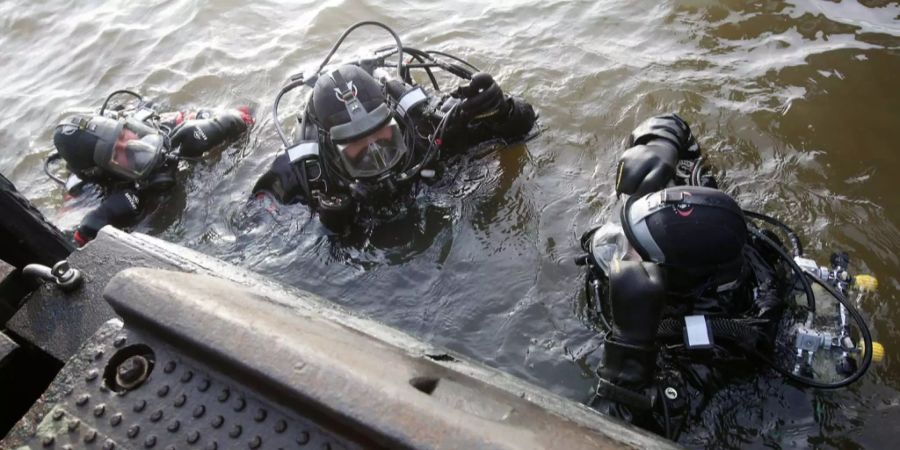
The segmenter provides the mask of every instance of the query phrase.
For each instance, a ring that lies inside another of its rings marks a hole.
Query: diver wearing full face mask
[[[742,209],[734,199],[713,187],[717,184],[702,164],[699,147],[686,122],[674,114],[650,118],[635,129],[617,167],[616,192],[627,196],[616,221],[595,228],[582,235],[581,245],[586,254],[576,262],[587,267],[585,290],[605,336],[594,407],[676,440],[684,425],[701,413],[717,386],[725,386],[729,377],[755,370],[761,362],[797,384],[829,390],[848,385],[863,376],[880,345],[873,343],[864,319],[844,295],[855,284],[858,289],[872,283],[865,278],[849,276],[847,254],[834,253],[830,269],[804,257],[799,239],[789,227],[774,218]],[[792,246],[784,246],[776,231],[783,233]],[[820,284],[825,292],[813,293],[813,284]]]
[[[253,197],[280,203],[303,203],[315,210],[326,227],[337,231],[354,222],[360,212],[392,203],[420,179],[434,178],[438,161],[452,149],[458,149],[492,139],[514,142],[528,138],[536,119],[533,108],[522,100],[504,94],[492,77],[458,58],[440,53],[404,47],[392,30],[379,23],[363,22],[348,29],[309,80],[297,74],[279,93],[273,109],[277,129],[285,145],[285,151],[277,156],[270,170],[256,183]],[[349,33],[362,25],[374,25],[385,29],[394,37],[397,45],[370,58],[325,69],[329,59]],[[277,114],[278,103],[284,93],[304,85],[313,88],[305,109],[299,117],[299,137],[289,141],[281,129]],[[469,82],[449,93],[442,93],[431,69],[443,71]],[[430,93],[415,83],[410,75],[413,68],[426,72],[435,90]],[[413,64],[403,62],[406,57],[417,62]]]
[[[105,101],[98,114],[79,114],[64,119],[56,128],[53,139],[57,153],[49,156],[44,170],[53,179],[65,187],[69,195],[79,195],[89,183],[99,187],[103,196],[103,202],[88,214],[74,232],[73,237],[77,245],[82,246],[95,237],[100,228],[106,225],[129,226],[138,218],[148,197],[157,196],[174,186],[178,162],[183,159],[200,157],[206,152],[239,137],[253,122],[248,106],[225,110],[178,111],[159,114],[152,103],[143,101],[140,95],[125,90],[113,92]],[[59,179],[49,171],[47,165],[59,157],[65,161],[70,173],[68,180]],[[138,106],[106,108],[111,99],[123,93],[138,98]]]

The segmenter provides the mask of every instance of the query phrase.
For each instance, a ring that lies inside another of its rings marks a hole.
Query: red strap
[[[254,120],[251,114],[248,106],[240,106],[236,108],[240,113],[242,121],[248,126],[254,125]]]
[[[73,238],[76,243],[78,247],[82,247],[89,241],[77,230],[73,233]]]

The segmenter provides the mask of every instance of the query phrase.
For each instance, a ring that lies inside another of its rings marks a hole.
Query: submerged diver
[[[179,160],[200,157],[206,152],[239,137],[254,121],[247,106],[219,111],[207,109],[159,113],[151,102],[144,102],[139,94],[121,89],[107,97],[98,114],[89,115],[79,114],[65,119],[55,128],[54,143],[58,153],[49,156],[47,164],[60,157],[65,161],[70,173],[68,180],[64,181],[52,175],[45,165],[45,170],[50,177],[65,187],[69,195],[78,195],[90,184],[100,187],[103,197],[102,203],[84,217],[72,236],[79,247],[96,237],[100,228],[106,225],[129,226],[138,218],[146,201],[174,187]],[[108,108],[109,101],[122,93],[138,98],[138,106]]]
[[[424,51],[403,46],[395,33],[383,24],[363,21],[345,31],[312,77],[294,76],[279,93],[273,106],[276,128],[286,147],[254,187],[254,197],[271,202],[305,204],[318,213],[321,223],[336,232],[355,222],[358,215],[393,203],[420,179],[434,179],[442,157],[493,138],[509,143],[528,139],[536,119],[533,107],[522,100],[505,94],[492,77],[459,58],[436,51]],[[362,25],[374,25],[388,30],[397,46],[377,53],[375,57],[322,70],[348,34]],[[299,118],[299,136],[291,143],[285,135],[278,120],[278,105],[284,93],[304,85],[313,89]],[[469,83],[447,93],[441,91],[432,69],[439,69]],[[435,91],[428,92],[412,80],[412,69],[424,70]],[[403,62],[406,55],[416,63]]]
[[[861,348],[874,348],[868,329],[859,313],[843,295],[854,280],[847,272],[847,254],[833,254],[831,270],[804,258],[798,236],[784,224],[768,216],[743,210],[732,197],[714,188],[717,183],[702,164],[699,148],[687,123],[675,114],[650,118],[635,129],[617,168],[616,193],[628,195],[617,223],[609,223],[586,232],[580,242],[586,254],[576,262],[587,267],[586,292],[606,334],[594,407],[676,440],[687,419],[700,413],[719,380],[748,371],[750,361],[762,361],[795,383],[818,388],[843,387],[862,377],[879,348],[877,342],[873,352],[861,352]],[[810,283],[819,284],[840,303],[840,317],[830,322],[816,315],[816,300]],[[776,234],[752,221],[774,226],[791,240],[792,255]],[[859,275],[855,283],[861,288],[868,280]]]

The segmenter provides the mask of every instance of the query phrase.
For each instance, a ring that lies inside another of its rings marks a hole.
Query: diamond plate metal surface
[[[214,450],[223,449],[352,449],[360,447],[331,433],[308,419],[295,416],[268,402],[255,393],[240,388],[233,381],[174,351],[169,346],[121,327],[121,323],[115,320],[109,323],[117,332],[100,333],[82,347],[81,351],[65,366],[41,402],[26,416],[38,424],[32,429],[13,430],[3,444],[2,448],[57,449],[93,448],[107,450],[120,449],[169,449],[189,448]],[[132,390],[115,392],[104,375],[109,364],[115,364],[117,353],[131,350],[137,345],[145,345],[153,351],[155,363],[147,380]],[[26,419],[16,428],[28,428]]]

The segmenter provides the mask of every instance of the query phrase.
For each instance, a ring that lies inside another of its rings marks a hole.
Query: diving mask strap
[[[336,86],[335,90],[335,94],[338,100],[344,104],[352,122],[358,120],[364,120],[367,116],[367,112],[359,100],[357,94],[357,90],[352,81],[348,82],[343,78],[338,69],[335,69],[330,76],[334,81]]]

